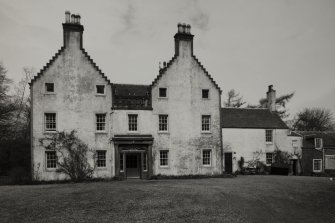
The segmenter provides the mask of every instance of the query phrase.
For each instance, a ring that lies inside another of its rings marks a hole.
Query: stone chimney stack
[[[276,92],[277,91],[273,90],[273,85],[269,85],[268,88],[268,92],[266,93],[267,95],[267,107],[271,112],[275,112],[276,110]]]
[[[175,35],[174,37],[175,41],[175,55],[185,57],[193,55],[193,39],[194,35],[191,34],[191,26],[184,23],[183,24],[179,23],[178,26],[178,31]]]
[[[66,11],[65,14],[65,23],[61,24],[63,25],[63,37],[64,47],[78,48],[82,48],[82,39],[84,28],[80,23],[80,15],[73,14],[71,15],[70,11]]]

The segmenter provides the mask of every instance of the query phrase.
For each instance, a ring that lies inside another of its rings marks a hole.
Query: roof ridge
[[[150,85],[138,84],[132,84],[118,83],[113,83],[113,85],[126,85],[139,86],[144,86],[148,87],[152,85],[148,84]]]
[[[269,112],[268,108],[244,108],[230,107],[220,107],[223,109],[238,109],[242,110],[243,109],[248,110],[246,109],[253,110],[268,110]]]

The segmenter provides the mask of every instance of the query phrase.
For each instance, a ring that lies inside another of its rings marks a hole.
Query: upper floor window
[[[45,93],[54,93],[54,83],[45,83]]]
[[[211,164],[211,150],[203,150],[202,159],[204,167],[205,166],[210,166]]]
[[[273,153],[266,153],[266,163],[267,165],[271,165],[273,162]]]
[[[138,130],[137,121],[138,115],[136,114],[128,114],[128,130],[131,131],[136,131]]]
[[[101,151],[97,151],[97,167],[106,167],[106,151],[100,150]]]
[[[159,115],[159,131],[167,132],[168,130],[168,115]]]
[[[56,131],[56,113],[45,113],[45,131]]]
[[[202,115],[202,125],[201,130],[204,132],[210,132],[211,126],[211,116],[209,115]]]
[[[315,138],[315,148],[317,149],[321,149],[322,147],[322,139],[320,138]]]
[[[167,167],[168,165],[168,151],[166,150],[161,150],[160,153],[160,166],[163,167]]]
[[[96,114],[96,131],[100,131],[102,132],[106,131],[106,114]]]
[[[167,98],[167,88],[159,88],[159,97],[162,98]]]
[[[265,141],[268,143],[272,143],[273,141],[273,130],[266,130],[265,133]]]
[[[57,158],[56,151],[48,151],[44,152],[46,153],[46,168],[49,169],[55,169],[57,164]]]
[[[202,89],[202,98],[204,99],[208,99],[209,97],[209,89]]]
[[[105,85],[96,85],[96,94],[99,95],[105,95]]]

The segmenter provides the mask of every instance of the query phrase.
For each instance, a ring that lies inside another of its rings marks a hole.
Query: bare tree
[[[26,139],[29,134],[30,128],[29,129],[30,123],[30,98],[29,89],[28,85],[35,73],[35,68],[33,67],[24,67],[23,70],[23,77],[16,87],[15,88],[16,93],[15,94],[15,106],[16,104],[15,118],[14,122],[15,124],[15,128],[16,136],[18,136],[22,137]]]
[[[11,99],[13,99],[8,94],[9,89],[9,85],[13,82],[6,76],[7,71],[4,66],[2,62],[0,62],[0,138],[4,139],[8,137],[8,131],[12,124],[11,122],[13,114],[16,108],[14,103],[13,103]]]
[[[67,174],[73,181],[79,181],[89,179],[92,177],[95,167],[95,161],[93,167],[89,163],[87,157],[90,151],[93,155],[93,161],[95,158],[95,153],[90,150],[86,144],[81,140],[77,137],[75,129],[69,133],[65,132],[58,132],[55,134],[47,135],[43,138],[40,139],[41,145],[47,149],[55,151],[59,154],[57,161],[57,171],[63,173]]]
[[[331,131],[335,130],[335,124],[333,115],[331,111],[331,110],[324,108],[305,108],[304,110],[298,113],[295,119],[295,121],[293,125],[294,130],[305,131]]]
[[[286,118],[290,115],[289,114],[286,107],[287,103],[291,100],[295,93],[293,92],[291,93],[282,95],[276,98],[276,109],[277,107],[276,113],[282,118]],[[267,98],[261,98],[258,105],[249,105],[246,107],[251,108],[266,108],[267,106],[268,101]]]
[[[243,101],[243,97],[233,89],[232,89],[228,91],[227,95],[228,97],[226,103],[225,101],[225,106],[228,107],[234,107],[238,108],[245,104],[246,102]]]

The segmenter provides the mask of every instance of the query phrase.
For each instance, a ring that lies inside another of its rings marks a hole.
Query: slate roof
[[[287,126],[277,114],[271,112],[267,109],[251,108],[221,108],[221,124],[222,128],[240,128],[263,129],[288,129]]]
[[[313,148],[315,147],[314,140],[316,138],[322,138],[324,148],[325,147],[331,147],[335,148],[335,132],[329,132],[311,131],[293,131],[297,134],[298,134],[303,137],[303,147],[306,148]]]
[[[112,88],[113,94],[113,108],[116,109],[152,109],[151,104],[151,89],[149,85],[144,85],[124,84],[113,84]]]

